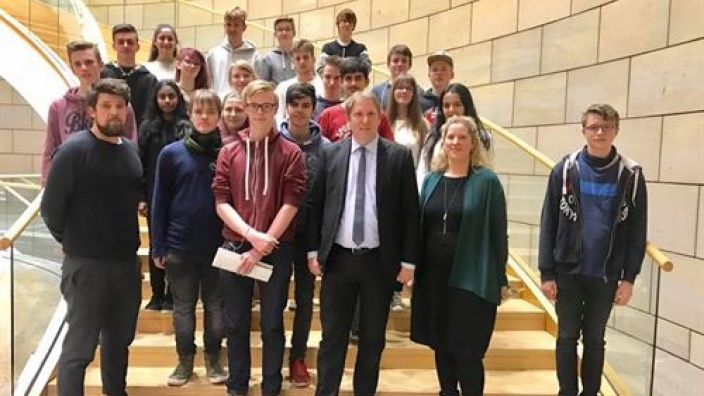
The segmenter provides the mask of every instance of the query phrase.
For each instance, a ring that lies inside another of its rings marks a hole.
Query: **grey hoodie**
[[[296,75],[292,59],[290,54],[279,48],[275,48],[262,57],[258,57],[255,63],[255,68],[258,78],[272,82],[277,85],[283,81],[293,78]]]
[[[229,73],[230,65],[239,60],[244,60],[253,65],[256,58],[256,45],[252,42],[248,40],[244,40],[242,45],[237,48],[233,48],[225,37],[221,43],[210,49],[206,59],[208,66],[210,76],[213,82],[212,87],[218,94],[221,98],[231,91],[229,80]]]

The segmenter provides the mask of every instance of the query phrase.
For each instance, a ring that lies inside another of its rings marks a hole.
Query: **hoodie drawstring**
[[[269,174],[268,167],[268,142],[269,138],[268,135],[265,139],[264,154],[265,158],[265,162],[264,167],[265,167],[264,176],[264,185],[263,196],[267,196],[268,186],[268,172]]]
[[[246,140],[246,159],[245,180],[245,200],[248,201],[249,199],[249,185],[250,163],[250,140],[248,137]]]
[[[251,164],[250,151],[251,153],[250,144],[250,140],[248,137],[246,140],[246,154],[245,177],[245,201],[249,201],[250,197],[250,174]],[[266,196],[268,191],[268,175],[269,171],[268,166],[268,142],[269,138],[268,135],[265,139],[264,154],[264,183],[263,196]],[[256,184],[255,189],[252,195],[256,194]]]

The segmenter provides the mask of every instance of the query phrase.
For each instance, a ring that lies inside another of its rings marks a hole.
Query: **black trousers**
[[[127,366],[128,362],[128,348],[135,336],[136,325],[141,299],[141,281],[139,260],[135,257],[125,261],[109,261],[66,257],[62,265],[61,290],[67,305],[66,321],[69,327],[67,331],[58,365],[58,395],[63,396],[79,396],[84,394],[84,384],[86,367],[92,362],[98,342],[101,346],[101,371],[103,394],[110,396],[125,396]]]
[[[291,340],[291,348],[289,356],[290,361],[297,359],[304,359],[307,351],[307,344],[310,332],[313,310],[313,303],[315,283],[315,276],[309,271],[307,263],[307,249],[302,237],[298,237],[294,243],[293,254],[294,287],[294,300],[296,304],[296,310],[294,315],[293,330]]]
[[[613,304],[617,285],[616,281],[605,281],[601,278],[588,277],[580,275],[559,274],[557,278],[558,293],[555,307],[558,319],[558,336],[556,344],[556,359],[558,380],[560,388],[559,395],[564,396],[576,396],[578,392],[577,359],[577,343],[581,332],[583,347],[583,355],[581,368],[582,390],[581,396],[594,396],[598,394],[600,388],[603,369],[605,349],[605,329]]]
[[[281,372],[285,348],[285,335],[283,314],[288,298],[288,290],[291,274],[291,260],[292,244],[288,242],[280,242],[279,246],[268,256],[264,257],[262,261],[272,265],[273,271],[269,281],[265,283],[224,270],[220,271],[225,304],[225,314],[229,367],[229,378],[227,382],[227,390],[231,392],[247,393],[251,374],[251,354],[250,345],[252,302],[255,281],[259,283],[261,315],[260,324],[263,347],[262,367],[263,377],[261,392],[263,396],[278,395],[281,391],[283,377]],[[250,245],[246,244],[235,250],[241,254],[250,249]]]
[[[171,293],[166,282],[166,275],[165,270],[157,267],[156,266],[150,253],[148,259],[150,278],[150,284],[152,291],[152,296],[163,299],[164,298],[171,299]],[[150,238],[150,250],[151,248],[151,241],[154,239],[151,233],[152,228],[151,227],[150,217],[148,214],[147,221]]]
[[[385,346],[385,333],[389,312],[389,306],[394,286],[395,279],[388,276],[383,270],[378,249],[361,256],[354,255],[348,250],[335,245],[332,250],[325,265],[321,288],[321,312],[322,338],[317,360],[318,383],[316,389],[316,396],[334,396],[338,394],[344,369],[351,325],[357,299],[360,305],[359,341],[353,381],[354,394],[358,396],[370,396],[375,394],[378,381],[381,355]]]
[[[171,250],[167,256],[166,272],[171,285],[174,305],[173,316],[173,321],[177,352],[181,356],[195,355],[196,351],[195,339],[196,319],[196,307],[199,295],[204,307],[203,328],[204,351],[212,355],[219,354],[225,333],[224,302],[220,279],[219,269],[211,266],[215,252],[187,253]]]

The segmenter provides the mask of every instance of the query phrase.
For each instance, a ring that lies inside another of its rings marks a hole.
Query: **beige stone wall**
[[[90,8],[100,21],[111,24],[127,20],[136,25],[145,37],[150,37],[155,23],[166,22],[176,24],[182,44],[207,50],[219,40],[222,33],[220,12],[237,4],[248,9],[251,25],[246,35],[265,49],[273,45],[271,33],[255,28],[254,23],[270,26],[277,15],[290,14],[297,22],[299,35],[321,43],[334,38],[334,15],[345,6],[354,9],[359,19],[356,38],[369,46],[373,63],[383,68],[388,46],[399,43],[409,44],[416,56],[412,71],[424,85],[427,81],[425,55],[440,48],[450,51],[456,60],[456,78],[471,86],[480,114],[511,130],[554,159],[582,144],[578,127],[581,111],[592,102],[611,102],[624,117],[617,143],[620,150],[642,163],[649,182],[650,206],[649,237],[675,261],[676,271],[663,275],[660,307],[663,320],[659,334],[664,348],[695,367],[704,368],[704,22],[704,0],[267,0],[191,0],[188,4],[154,0],[89,0]],[[546,172],[511,147],[498,143],[497,154],[516,156],[502,171],[521,187],[509,192],[509,199],[541,193],[531,176],[518,174]],[[13,144],[9,132],[1,131],[0,148],[5,150]],[[536,236],[529,232],[523,237],[535,246]],[[525,214],[525,221],[536,222],[536,212]],[[217,15],[197,8],[193,4],[218,10]],[[526,211],[536,211],[536,202],[528,201]],[[620,315],[638,317],[638,312],[621,311]],[[644,301],[645,311],[652,310],[652,301]],[[650,286],[646,280],[640,287],[645,290]],[[21,127],[38,127],[32,122]],[[377,74],[376,81],[385,79]]]
[[[24,100],[5,80],[0,77],[0,173],[8,174],[29,173],[39,173],[41,168],[41,154],[44,146],[45,126],[44,122]]]

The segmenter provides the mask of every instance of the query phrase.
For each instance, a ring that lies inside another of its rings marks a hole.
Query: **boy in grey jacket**
[[[293,45],[293,40],[296,35],[295,25],[293,19],[289,17],[279,17],[274,22],[274,37],[276,38],[278,45],[264,56],[258,57],[255,63],[255,69],[258,78],[269,81],[277,85],[283,81],[293,78],[296,75],[291,53]]]

